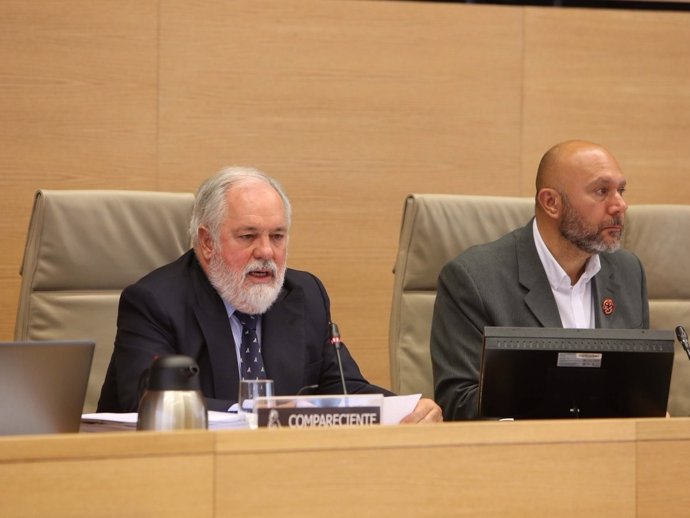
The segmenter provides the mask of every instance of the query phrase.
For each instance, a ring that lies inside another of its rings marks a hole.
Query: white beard
[[[226,266],[220,254],[214,251],[209,263],[208,276],[211,283],[221,296],[225,300],[239,311],[249,314],[264,314],[276,300],[283,285],[286,267],[278,269],[274,261],[270,260],[261,261],[255,260],[246,265],[243,271],[232,270]],[[269,270],[274,274],[272,283],[246,286],[244,284],[249,273],[256,270]]]

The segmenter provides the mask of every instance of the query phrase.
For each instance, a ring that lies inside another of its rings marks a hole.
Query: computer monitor
[[[541,419],[625,417],[665,417],[674,356],[674,334],[671,330],[534,328],[530,327],[486,327],[484,333],[479,395],[479,416],[485,418]]]

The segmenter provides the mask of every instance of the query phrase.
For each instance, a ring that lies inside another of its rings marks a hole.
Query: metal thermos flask
[[[199,368],[195,361],[190,357],[179,355],[157,357],[149,368],[146,389],[140,401],[138,413],[137,430],[157,430],[206,429],[208,425],[207,408],[200,389]]]

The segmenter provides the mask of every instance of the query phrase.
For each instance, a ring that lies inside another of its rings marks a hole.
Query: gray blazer
[[[527,226],[515,230],[494,242],[470,248],[446,264],[440,273],[432,323],[430,343],[436,402],[443,408],[445,420],[471,419],[478,417],[478,391],[483,332],[485,326],[540,327],[563,327],[556,303],[534,243],[532,220]],[[620,250],[614,253],[600,254],[601,269],[593,279],[593,295],[595,303],[596,328],[649,328],[649,311],[645,272],[638,258],[630,252]],[[604,301],[614,303],[613,312],[603,310]]]

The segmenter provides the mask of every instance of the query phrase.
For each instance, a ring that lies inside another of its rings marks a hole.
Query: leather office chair
[[[431,322],[436,292],[437,278],[444,264],[470,246],[491,241],[512,230],[527,223],[534,213],[532,198],[458,195],[412,194],[405,201],[398,251],[394,271],[394,287],[389,334],[389,353],[392,390],[401,393],[421,393],[427,397],[433,397],[433,383],[429,345]],[[650,326],[655,329],[674,329],[677,324],[690,325],[690,215],[690,206],[670,205],[632,205],[627,212],[623,246],[640,257],[646,269],[650,302]],[[677,342],[668,411],[675,416],[690,416],[690,362]]]
[[[22,279],[15,333],[15,340],[93,339],[97,342],[83,412],[94,412],[113,348],[118,303],[121,290],[150,271],[175,259],[189,248],[188,228],[194,197],[192,193],[172,193],[106,190],[39,190],[35,197],[21,270]]]

